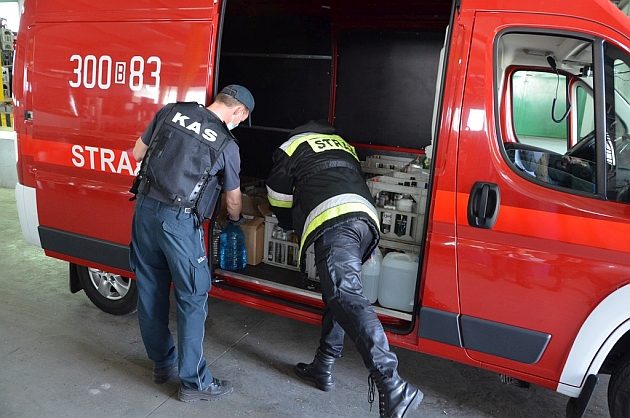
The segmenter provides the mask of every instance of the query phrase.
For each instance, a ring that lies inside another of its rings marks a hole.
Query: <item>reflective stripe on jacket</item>
[[[308,132],[293,136],[276,150],[273,156],[274,166],[267,181],[268,200],[282,228],[295,230],[300,236],[300,257],[302,268],[306,249],[327,229],[347,220],[363,219],[371,225],[375,233],[374,247],[378,242],[378,213],[374,205],[374,201],[366,184],[355,149],[339,136]]]

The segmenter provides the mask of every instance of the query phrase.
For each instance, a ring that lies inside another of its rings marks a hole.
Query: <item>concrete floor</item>
[[[95,308],[83,293],[69,294],[67,279],[67,264],[44,256],[40,249],[27,245],[22,239],[15,207],[13,189],[0,189],[0,393],[0,417],[246,417],[378,417],[378,405],[370,413],[367,401],[367,374],[354,347],[350,343],[335,369],[337,382],[335,390],[328,393],[319,391],[293,377],[292,367],[294,363],[311,359],[318,342],[320,328],[211,299],[204,350],[214,375],[233,380],[235,392],[227,398],[214,402],[181,403],[177,399],[178,384],[174,382],[159,386],[151,382],[151,364],[147,359],[140,338],[135,314],[119,317],[108,315]],[[496,374],[401,349],[394,349],[399,356],[401,374],[425,392],[425,401],[411,417],[563,417],[567,398],[549,390],[536,387],[525,389],[500,384]],[[605,395],[607,378],[602,378],[587,412],[588,417],[608,417]]]

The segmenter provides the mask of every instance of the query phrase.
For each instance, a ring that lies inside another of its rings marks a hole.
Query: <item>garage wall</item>
[[[0,131],[0,187],[7,188],[14,188],[17,182],[17,180],[15,146],[15,132],[4,131]]]

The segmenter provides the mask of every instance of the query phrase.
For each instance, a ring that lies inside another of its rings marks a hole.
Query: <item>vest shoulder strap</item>
[[[231,140],[229,137],[225,137],[216,154],[216,158],[214,162],[213,160],[212,166],[206,168],[203,174],[197,183],[194,187],[193,190],[187,200],[190,202],[196,201],[203,190],[207,184],[211,174],[210,174],[216,165],[219,158],[221,154],[225,149]]]

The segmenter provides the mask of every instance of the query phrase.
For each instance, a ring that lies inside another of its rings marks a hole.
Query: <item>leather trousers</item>
[[[325,311],[322,320],[322,331],[319,349],[324,353],[338,359],[341,355],[346,332],[355,344],[366,366],[371,373],[378,372],[384,377],[394,377],[398,362],[396,355],[391,351],[383,328],[370,302],[364,297],[361,276],[362,259],[368,250],[373,239],[372,230],[365,220],[351,220],[337,225],[326,231],[315,242],[315,257],[317,270],[319,275]]]

